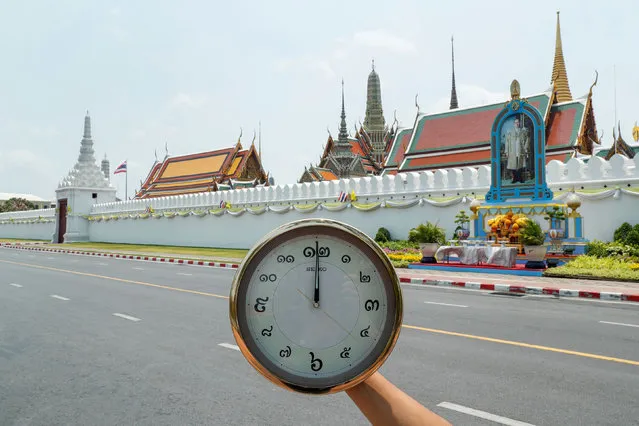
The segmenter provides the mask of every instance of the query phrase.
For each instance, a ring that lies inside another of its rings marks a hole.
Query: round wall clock
[[[345,390],[362,382],[378,369],[391,353],[399,335],[402,319],[402,297],[398,278],[388,258],[378,245],[364,233],[349,225],[329,219],[306,219],[283,225],[267,235],[251,249],[236,273],[230,295],[230,319],[234,336],[241,351],[251,365],[272,382],[289,390],[306,393],[331,393]]]

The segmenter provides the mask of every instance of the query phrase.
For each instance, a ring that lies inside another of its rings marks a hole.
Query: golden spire
[[[556,38],[555,52],[551,82],[555,85],[556,96],[557,102],[562,102],[571,101],[572,97],[569,86],[565,63],[563,53],[561,37],[559,11],[557,11]]]

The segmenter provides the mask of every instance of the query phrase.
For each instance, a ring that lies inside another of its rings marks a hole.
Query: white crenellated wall
[[[468,210],[468,204],[474,196],[483,196],[490,187],[490,167],[447,169],[333,181],[283,185],[236,190],[97,204],[91,206],[90,215],[104,217],[125,215],[126,219],[92,221],[88,224],[90,241],[229,247],[249,247],[263,235],[281,224],[306,217],[330,217],[350,223],[373,236],[379,227],[383,226],[389,229],[394,238],[406,238],[409,229],[422,222],[437,221],[446,228],[450,238],[454,227],[454,216],[461,209]],[[584,217],[585,238],[611,240],[613,231],[623,221],[638,223],[639,196],[621,190],[639,186],[639,156],[632,160],[616,155],[609,161],[594,156],[587,164],[577,158],[564,163],[552,160],[547,167],[547,183],[557,194],[571,190],[582,191],[582,206],[580,211]],[[356,194],[358,203],[363,204],[383,201],[389,204],[421,199],[421,204],[406,208],[380,208],[370,211],[348,207],[340,211],[318,208],[307,212],[295,206],[319,203],[331,205],[342,191]],[[186,217],[135,219],[128,219],[130,213],[136,216],[144,212],[149,206],[156,212],[192,212]],[[589,191],[620,188],[614,196],[589,196]],[[231,210],[218,215],[220,205],[223,201],[231,204]],[[8,237],[6,225],[0,224],[0,237]],[[10,217],[13,213],[0,214],[0,220]],[[201,217],[193,214],[199,211],[208,211]],[[13,238],[27,238],[17,236],[18,231],[11,231]],[[21,216],[35,213],[20,211]]]
[[[31,210],[25,211],[0,213],[0,238],[26,239],[41,240],[50,240],[55,226],[54,220],[55,216],[55,209],[51,208],[47,209]]]

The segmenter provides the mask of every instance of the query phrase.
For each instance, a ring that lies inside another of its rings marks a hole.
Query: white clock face
[[[238,318],[245,343],[259,363],[276,376],[294,387],[324,389],[333,387],[353,379],[364,372],[384,354],[390,342],[394,343],[398,306],[393,280],[383,262],[369,247],[347,234],[310,228],[300,232],[286,235],[266,246],[248,269],[239,290],[237,302]]]

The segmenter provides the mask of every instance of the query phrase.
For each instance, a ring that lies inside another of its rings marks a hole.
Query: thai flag
[[[223,199],[220,203],[220,208],[222,209],[226,207],[227,205],[227,204]]]
[[[338,197],[339,202],[346,202],[349,196],[347,192],[341,191]]]
[[[114,174],[125,173],[127,173],[127,162],[126,160],[122,163],[115,169]]]

